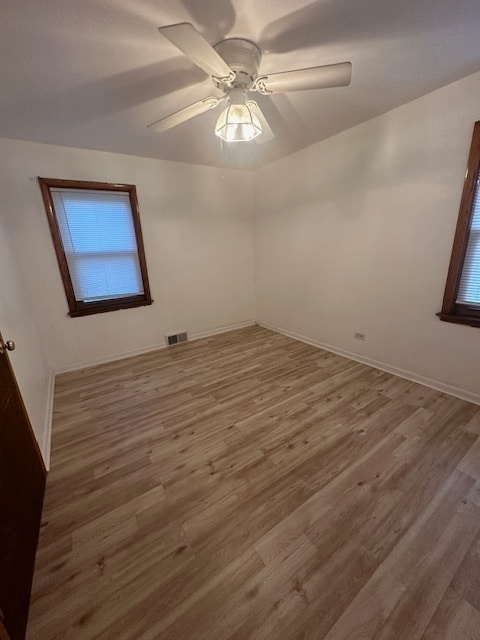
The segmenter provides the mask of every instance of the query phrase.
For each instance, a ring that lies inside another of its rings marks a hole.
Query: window
[[[459,214],[443,302],[442,311],[438,314],[441,320],[466,324],[480,327],[480,120],[475,125],[461,201]]]
[[[40,185],[71,316],[79,316],[151,304],[146,265],[135,186],[104,183],[62,180],[39,178]]]

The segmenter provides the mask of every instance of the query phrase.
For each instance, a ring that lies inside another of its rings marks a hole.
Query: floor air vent
[[[186,332],[179,332],[181,333],[171,334],[167,334],[166,337],[167,346],[172,346],[178,344],[184,343],[188,341],[187,334]]]

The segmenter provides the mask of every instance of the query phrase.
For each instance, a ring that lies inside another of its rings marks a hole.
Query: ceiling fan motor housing
[[[253,43],[248,40],[239,38],[232,38],[221,41],[213,47],[236,74],[235,80],[231,83],[230,87],[239,88],[246,90],[250,89],[257,75],[261,59],[261,53],[258,47]],[[224,91],[229,89],[222,82],[215,81],[216,85]]]

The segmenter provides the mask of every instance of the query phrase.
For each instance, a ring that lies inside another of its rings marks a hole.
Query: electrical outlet
[[[366,339],[366,335],[362,333],[356,332],[354,334],[354,338],[360,340],[364,341]]]

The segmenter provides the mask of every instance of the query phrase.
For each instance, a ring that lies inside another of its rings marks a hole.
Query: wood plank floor
[[[480,407],[368,367],[256,326],[164,350],[60,376],[56,385],[52,455],[32,597],[28,639],[36,640],[480,640]]]

